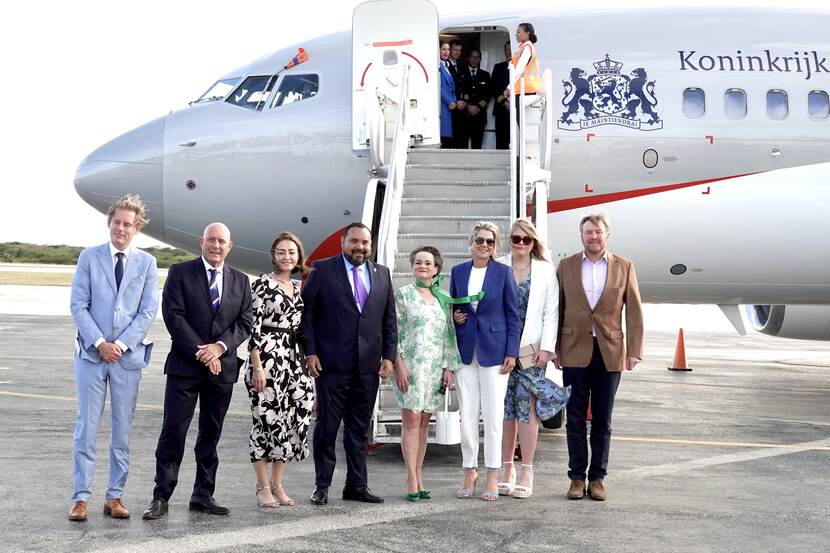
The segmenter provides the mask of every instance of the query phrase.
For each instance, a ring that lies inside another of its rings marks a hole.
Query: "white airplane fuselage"
[[[441,20],[441,29],[467,33],[504,31],[516,49],[514,31],[520,21],[532,22],[540,39],[536,45],[542,68],[551,68],[555,90],[552,173],[549,195],[549,246],[556,258],[581,250],[577,221],[587,212],[605,212],[611,220],[610,249],[635,261],[644,302],[830,305],[830,245],[823,235],[830,206],[830,119],[810,117],[807,98],[830,92],[830,14],[708,8],[702,9],[476,15]],[[300,236],[313,259],[339,251],[339,229],[361,218],[370,165],[368,154],[352,150],[351,113],[351,32],[341,32],[291,46],[259,59],[231,77],[275,74],[302,46],[310,59],[282,74],[318,74],[319,90],[314,97],[273,109],[251,110],[221,100],[195,104],[129,132],[93,152],[79,167],[75,186],[82,197],[101,211],[124,192],[140,193],[151,208],[152,221],[144,232],[172,245],[194,251],[205,224],[220,219],[231,228],[235,245],[229,261],[252,273],[269,270],[268,248],[274,235],[287,228]],[[615,98],[630,105],[627,114],[604,116],[602,83],[618,87]],[[736,89],[746,93],[746,117],[730,119],[725,112],[725,91]],[[705,94],[705,112],[698,118],[684,114],[684,90],[696,88]],[[785,91],[789,113],[780,120],[767,115],[767,98],[770,91]],[[814,326],[830,325],[830,307],[819,312]],[[487,70],[504,58],[491,56],[483,66]]]

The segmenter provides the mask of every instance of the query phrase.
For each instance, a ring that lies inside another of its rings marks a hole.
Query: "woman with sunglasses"
[[[475,493],[479,445],[479,411],[484,422],[484,453],[486,472],[485,488],[480,498],[487,501],[498,500],[498,476],[501,465],[501,447],[504,412],[504,399],[510,371],[514,368],[519,350],[520,319],[516,299],[516,284],[509,267],[494,260],[499,246],[500,230],[493,222],[478,222],[474,225],[469,242],[473,259],[452,267],[450,293],[455,298],[473,299],[470,303],[461,304],[454,309],[453,317],[456,327],[457,343],[463,365],[455,372],[461,416],[461,441],[464,472],[464,485],[455,493],[458,498],[471,498]]]
[[[506,392],[502,444],[503,476],[497,487],[500,495],[512,495],[517,498],[528,498],[532,495],[533,477],[533,460],[537,444],[538,430],[537,416],[542,413],[544,418],[550,418],[564,406],[569,396],[569,390],[561,388],[545,378],[546,369],[554,354],[558,327],[559,290],[554,267],[546,258],[545,246],[532,223],[526,219],[517,219],[512,226],[510,234],[511,253],[498,260],[511,267],[516,286],[517,300],[521,322],[520,359],[516,368],[510,375]],[[517,478],[513,460],[517,431],[521,448],[521,472]]]

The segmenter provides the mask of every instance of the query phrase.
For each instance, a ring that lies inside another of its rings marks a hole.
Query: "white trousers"
[[[501,452],[505,394],[507,389],[509,374],[500,374],[501,365],[481,367],[475,356],[470,365],[463,364],[455,374],[461,421],[461,444],[464,468],[478,468],[479,434],[479,413],[484,421],[484,455],[485,467],[492,471],[499,470],[502,465]]]

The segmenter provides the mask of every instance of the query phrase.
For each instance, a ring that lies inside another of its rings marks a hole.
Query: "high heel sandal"
[[[294,500],[285,494],[284,488],[281,484],[274,486],[272,484],[271,489],[272,493],[280,506],[294,506],[295,503]],[[277,498],[277,490],[282,490],[284,495],[288,499],[282,500]]]
[[[473,479],[473,483],[472,488],[463,487],[457,490],[456,497],[462,499],[467,499],[473,497],[475,494],[476,485],[479,477],[478,472],[474,470],[475,476]]]
[[[530,498],[532,494],[533,488],[533,465],[529,465],[521,464],[523,478],[527,470],[530,475],[530,485],[516,485],[513,491],[513,497],[523,499]]]
[[[265,508],[274,508],[279,507],[279,503],[273,498],[269,501],[261,499],[260,492],[266,490],[270,490],[270,486],[262,486],[256,485],[256,490],[255,494],[257,501],[258,507]]]
[[[498,495],[511,495],[514,491],[516,479],[516,471],[514,467],[511,471],[511,477],[509,481],[505,482],[499,482],[497,485]],[[514,462],[511,460],[507,461],[503,461],[503,465],[509,465],[513,466]]]

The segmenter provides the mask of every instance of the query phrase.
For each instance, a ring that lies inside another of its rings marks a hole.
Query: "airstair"
[[[470,259],[469,238],[474,222],[484,220],[494,222],[501,228],[503,250],[508,248],[506,236],[516,218],[530,216],[542,236],[547,236],[547,204],[552,133],[552,86],[550,69],[543,73],[546,94],[525,96],[521,80],[517,91],[510,85],[510,96],[518,95],[523,116],[519,119],[513,101],[510,107],[510,150],[462,150],[440,149],[440,140],[437,80],[425,77],[437,74],[437,14],[431,4],[422,0],[399,0],[385,3],[368,2],[357,6],[353,20],[353,77],[352,136],[355,154],[370,158],[369,178],[364,199],[362,222],[372,229],[377,262],[391,268],[395,288],[412,282],[409,253],[420,245],[433,245],[441,251],[444,259],[443,274],[448,274],[453,266]],[[375,443],[400,441],[401,416],[390,379],[381,383],[371,432]],[[400,3],[407,3],[409,32],[419,40],[381,41],[374,38],[383,21],[394,20]],[[510,83],[517,83],[511,69]]]

